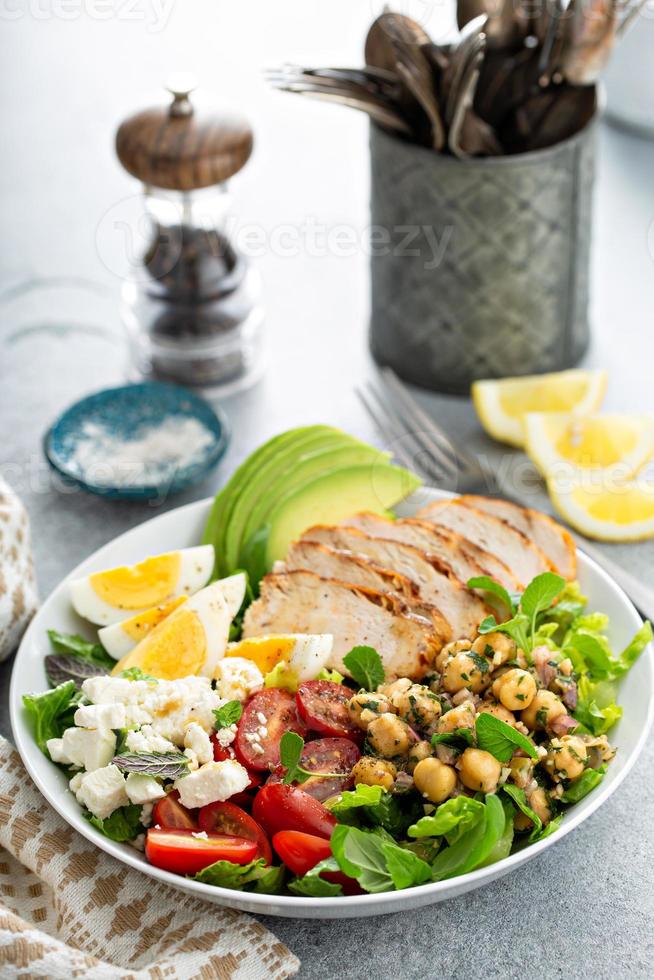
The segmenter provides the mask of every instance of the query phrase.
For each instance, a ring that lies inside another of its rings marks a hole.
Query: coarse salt
[[[214,437],[210,430],[196,418],[183,416],[170,416],[159,424],[140,428],[131,439],[125,438],[94,422],[86,422],[68,464],[71,470],[79,477],[98,486],[115,487],[157,485],[172,478],[176,471],[202,461],[205,450],[213,443]]]

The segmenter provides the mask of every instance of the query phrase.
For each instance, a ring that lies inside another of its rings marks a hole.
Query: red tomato
[[[293,830],[312,834],[329,840],[336,823],[335,818],[319,801],[295,786],[278,783],[269,783],[260,789],[255,798],[253,808],[253,816],[270,836],[280,831]]]
[[[331,848],[328,840],[301,832],[288,830],[276,833],[273,838],[273,846],[285,865],[296,875],[300,876],[305,874],[321,861],[331,856]]]
[[[152,814],[152,825],[167,829],[179,829],[196,830],[198,825],[194,814],[179,802],[179,793],[175,789],[155,803]]]
[[[193,875],[216,861],[225,860],[237,864],[246,864],[257,856],[257,842],[229,835],[219,834],[211,834],[205,839],[195,836],[193,830],[151,829],[147,831],[145,852],[150,863],[162,869],[181,875]]]
[[[350,772],[360,757],[360,751],[352,741],[342,738],[323,738],[306,743],[302,751],[301,760],[302,767],[310,772],[323,773],[343,773],[342,778],[326,778],[318,776],[308,779],[301,784],[301,789],[318,800],[323,801],[334,795],[350,788],[354,782]],[[285,771],[281,765],[270,777],[268,782],[277,782],[282,781]]]
[[[201,830],[209,832],[236,836],[256,842],[258,846],[258,857],[264,858],[267,864],[272,864],[272,853],[270,845],[264,831],[244,810],[230,802],[214,802],[200,809],[198,817],[198,824]]]
[[[348,709],[348,703],[352,695],[351,690],[343,685],[327,681],[309,681],[300,685],[296,697],[296,701],[299,713],[309,729],[321,735],[330,737],[361,738],[361,732],[351,720]]]
[[[234,746],[238,760],[249,769],[265,771],[279,764],[279,744],[283,734],[291,729],[304,737],[306,729],[297,712],[295,701],[292,695],[280,689],[271,688],[255,693],[246,706],[241,717]],[[258,735],[258,740],[250,741],[247,736]],[[266,729],[266,734],[261,734],[262,727]],[[255,745],[260,747],[263,751],[255,749]]]
[[[305,874],[321,861],[331,856],[331,848],[329,842],[313,835],[295,831],[282,831],[275,834],[273,838],[273,846],[286,866],[295,874],[300,876]],[[363,894],[363,891],[356,880],[347,876],[341,871],[323,871],[320,876],[333,883],[340,884],[346,895]]]

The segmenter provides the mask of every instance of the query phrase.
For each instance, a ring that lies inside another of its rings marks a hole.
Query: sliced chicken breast
[[[575,542],[571,536],[560,524],[541,512],[499,499],[473,495],[464,495],[459,500],[465,506],[475,508],[496,517],[524,535],[543,551],[558,573],[569,580],[575,580],[577,572],[577,562]]]
[[[526,587],[532,579],[542,572],[552,569],[552,565],[543,552],[521,533],[494,516],[463,504],[458,499],[435,502],[420,510],[416,516],[421,519],[462,534],[490,554],[500,558],[511,570],[518,579],[522,588]]]
[[[517,578],[504,562],[461,535],[442,527],[438,527],[430,522],[413,518],[393,521],[371,513],[360,513],[346,520],[343,525],[357,528],[372,536],[399,541],[413,546],[425,552],[431,561],[440,563],[464,584],[471,578],[482,575],[487,575],[502,583],[509,591],[516,591],[520,585]]]
[[[330,666],[347,675],[343,657],[356,645],[370,645],[378,651],[384,664],[387,681],[405,676],[419,680],[432,669],[434,659],[445,641],[428,621],[411,613],[402,599],[396,595],[358,587],[334,580],[324,579],[312,572],[299,570],[280,574],[268,574],[260,582],[260,596],[248,609],[244,619],[243,636],[248,637],[273,633],[331,633],[335,637]]]
[[[379,566],[362,554],[358,555],[346,550],[339,550],[315,541],[301,540],[292,545],[283,564],[285,572],[302,569],[314,572],[323,578],[334,579],[353,585],[399,595],[404,601],[410,611],[431,621],[436,629],[449,640],[454,638],[451,626],[435,605],[420,597],[418,587],[411,579],[389,568]]]
[[[308,548],[316,549],[327,546],[364,556],[373,561],[376,567],[395,570],[403,580],[407,581],[424,602],[437,607],[450,625],[453,639],[470,638],[475,636],[480,622],[493,611],[474,592],[469,590],[441,563],[432,562],[424,551],[399,541],[373,537],[353,527],[341,526],[319,526],[310,529],[303,535],[303,539],[291,548],[291,555],[300,547],[306,557]]]

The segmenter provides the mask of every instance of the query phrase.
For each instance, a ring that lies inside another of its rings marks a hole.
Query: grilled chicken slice
[[[431,621],[436,629],[449,640],[454,638],[451,625],[436,607],[420,597],[418,587],[411,579],[391,569],[379,566],[364,555],[357,555],[347,550],[338,550],[315,541],[301,540],[292,545],[283,564],[285,572],[302,569],[314,572],[323,578],[334,579],[353,585],[399,595],[404,601],[411,612]]]
[[[548,516],[538,511],[499,499],[473,495],[463,495],[459,501],[466,506],[475,508],[496,517],[524,535],[543,551],[558,573],[569,580],[575,580],[577,571],[576,547],[573,538],[564,528]]]
[[[369,645],[377,649],[383,662],[388,681],[404,676],[419,680],[432,669],[434,658],[446,640],[434,630],[430,622],[411,613],[400,596],[354,586],[335,580],[323,579],[311,572],[299,570],[265,576],[260,583],[260,596],[248,609],[244,619],[243,636],[248,637],[273,633],[331,633],[335,637],[330,666],[344,674],[348,673],[342,659],[355,645]]]
[[[517,591],[520,582],[505,563],[463,536],[428,522],[412,518],[393,521],[365,511],[347,519],[343,525],[358,528],[371,536],[398,541],[414,546],[427,554],[430,560],[444,565],[463,583],[476,576],[487,575],[499,581],[510,591]]]
[[[511,569],[523,589],[537,575],[552,568],[551,563],[540,549],[521,533],[494,516],[472,507],[466,506],[457,499],[434,502],[418,512],[417,517],[461,534],[489,553],[498,557]]]
[[[375,563],[375,567],[394,569],[419,595],[423,601],[438,608],[451,626],[453,639],[474,637],[481,621],[493,611],[474,592],[469,590],[455,577],[453,572],[440,562],[431,561],[424,551],[400,541],[373,537],[353,527],[341,526],[317,526],[305,532],[301,541],[293,546],[289,557],[293,560],[298,549],[302,549],[300,560],[310,560],[311,552],[306,549],[316,549],[327,546],[360,555],[364,555]]]

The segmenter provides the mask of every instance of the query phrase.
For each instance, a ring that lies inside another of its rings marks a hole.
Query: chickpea
[[[415,738],[408,725],[394,714],[387,712],[370,722],[368,729],[368,740],[370,745],[376,753],[385,758],[393,758],[406,754]]]
[[[442,673],[446,663],[450,658],[459,653],[465,651],[470,650],[471,646],[471,641],[466,639],[462,639],[457,641],[451,642],[444,646],[435,659],[435,666],[438,671]]]
[[[363,784],[372,786],[379,785],[388,790],[392,789],[397,772],[395,765],[390,761],[369,756],[362,756],[352,769],[352,775],[354,779],[355,785]]]
[[[441,705],[436,695],[423,685],[413,684],[408,690],[392,695],[391,700],[393,705],[397,710],[401,718],[410,724],[420,728],[429,728],[437,722],[441,714]]]
[[[501,763],[493,756],[484,750],[473,748],[467,748],[462,754],[459,765],[460,777],[464,785],[470,789],[487,793],[493,793],[497,787],[501,772]]]
[[[496,701],[487,701],[479,709],[479,713],[488,713],[510,725],[515,727],[516,719],[512,711],[509,710],[501,704]]]
[[[405,677],[406,678],[400,678],[393,682],[379,687],[377,691],[392,701],[394,697],[406,691],[411,687],[413,683],[410,679]]]
[[[467,653],[462,652],[449,659],[444,668],[442,676],[442,687],[449,693],[456,693],[464,689],[468,689],[474,693],[479,693],[490,683],[490,668],[487,662],[476,653],[474,657]]]
[[[531,792],[527,794],[527,802],[530,807],[542,821],[543,825],[547,825],[550,822],[552,814],[550,803],[546,792],[543,788],[539,786]]]
[[[530,705],[537,693],[536,682],[532,674],[527,671],[514,667],[499,678],[497,696],[504,707],[512,711],[523,710]]]
[[[475,707],[472,701],[465,701],[464,703],[451,709],[441,716],[437,724],[437,733],[447,733],[452,732],[459,728],[474,728],[476,716],[476,712]]]
[[[408,772],[413,773],[417,765],[423,760],[432,756],[433,754],[433,750],[430,742],[426,741],[419,741],[413,745],[409,751]]]
[[[365,731],[372,720],[384,713],[394,711],[392,704],[386,696],[379,694],[361,691],[350,699],[348,709],[352,721],[360,728]]]
[[[545,729],[555,720],[566,713],[565,707],[559,698],[553,693],[547,690],[539,690],[527,708],[522,711],[521,719],[530,730]]]
[[[579,736],[569,735],[551,743],[550,749],[544,763],[545,767],[554,780],[558,781],[562,779],[573,780],[579,777],[583,772],[588,760],[587,748],[583,740]]]
[[[413,774],[416,787],[423,795],[433,803],[440,804],[450,797],[454,791],[457,783],[457,775],[455,769],[432,757],[424,759],[418,763]]]
[[[516,654],[516,643],[512,638],[501,632],[496,632],[479,636],[472,645],[472,651],[478,654],[486,657],[491,661],[492,667],[500,666],[510,660],[514,659]]]

